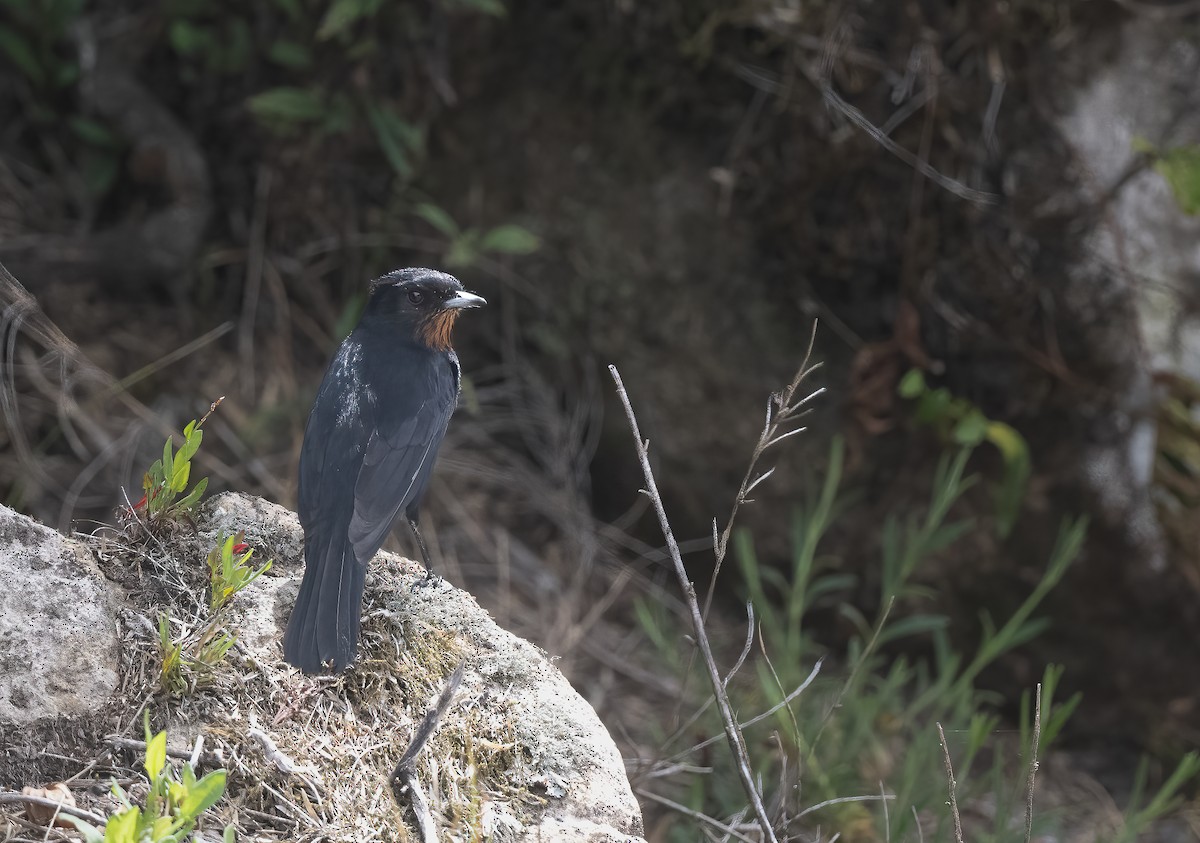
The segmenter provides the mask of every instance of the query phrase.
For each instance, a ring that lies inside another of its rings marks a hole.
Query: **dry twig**
[[[724,530],[718,536],[716,520],[713,521],[714,570],[709,583],[702,618],[707,619],[715,588],[717,577],[725,560],[736,517],[742,504],[752,502],[748,497],[752,490],[774,473],[774,467],[755,477],[758,462],[767,449],[785,439],[804,431],[804,427],[783,431],[787,425],[806,413],[805,407],[813,399],[824,393],[823,387],[797,400],[796,394],[804,381],[819,368],[820,364],[810,365],[816,334],[817,326],[815,322],[801,366],[792,381],[780,391],[772,394],[768,400],[764,426],[752,453]]]
[[[437,843],[438,837],[426,798],[417,781],[415,760],[435,731],[439,721],[449,705],[462,680],[465,668],[465,659],[457,667],[446,683],[433,708],[428,711],[418,727],[410,744],[397,763],[390,778],[394,799],[403,808],[402,794],[406,788],[410,795],[411,805],[418,822],[423,843]]]
[[[1042,686],[1039,682],[1036,687],[1036,694],[1033,729],[1029,751],[1029,762],[1027,782],[1027,793],[1025,819],[1025,843],[1030,843],[1032,832],[1033,809],[1036,775],[1039,765],[1038,756],[1040,740],[1042,699]]]
[[[943,752],[948,784],[949,802],[954,823],[956,843],[964,843],[961,818],[957,802],[956,791],[957,786],[953,771],[951,759],[942,725],[938,721],[937,726],[941,747]]]
[[[678,579],[689,609],[697,642],[706,667],[731,751],[734,757],[743,788],[752,805],[764,839],[770,843],[776,843],[777,839],[756,784],[743,737],[734,714],[713,655],[695,589],[688,576],[653,475],[648,453],[648,441],[642,439],[635,414],[617,368],[610,364],[609,371],[614,380],[632,432],[646,483],[645,492],[653,503]],[[779,439],[775,437],[764,449]]]

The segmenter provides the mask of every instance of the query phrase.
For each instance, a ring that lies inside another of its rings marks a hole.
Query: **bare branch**
[[[957,786],[953,771],[951,759],[942,724],[937,721],[937,726],[941,747],[943,751],[945,768],[947,773],[949,802],[954,823],[956,843],[964,843],[961,818],[957,803],[956,790]]]
[[[802,683],[782,700],[767,710],[746,721],[738,723],[738,727],[741,731],[754,725],[771,716],[795,699],[806,690],[819,673],[823,663],[823,659],[819,659],[810,673]],[[673,756],[670,760],[675,760],[703,749],[717,742],[722,737],[718,735],[707,739]]]
[[[746,843],[758,843],[753,839],[741,833],[731,826],[726,825],[711,817],[694,810],[682,804],[645,790],[638,790],[639,795],[650,800],[718,829],[722,832]]]
[[[1025,818],[1025,843],[1030,843],[1032,834],[1033,811],[1036,776],[1039,765],[1038,757],[1040,740],[1042,699],[1042,684],[1038,683],[1036,689],[1036,695],[1033,730],[1029,750],[1029,762],[1027,782],[1027,794]]]
[[[437,843],[438,836],[426,798],[417,781],[415,759],[435,732],[439,721],[449,706],[454,694],[461,683],[466,664],[465,660],[460,663],[447,681],[434,706],[428,711],[416,730],[412,741],[397,763],[390,778],[393,794],[397,804],[403,807],[402,794],[406,789],[409,793],[411,806],[417,819],[423,843]]]
[[[886,807],[886,802],[896,798],[894,794],[887,794],[875,795],[868,795],[845,797],[832,798],[810,806],[796,815],[794,819],[798,819],[823,808],[837,804],[874,801],[883,801]]]
[[[722,720],[726,737],[733,755],[743,788],[751,804],[765,840],[771,843],[777,843],[777,838],[754,780],[747,750],[715,662],[694,587],[689,578],[662,502],[633,408],[617,368],[611,364],[609,368],[625,411],[635,441],[648,492],[653,504],[682,590],[689,608],[695,634]]]
[[[55,810],[61,814],[81,819],[102,828],[106,822],[105,818],[87,810],[67,805],[56,800],[14,792],[0,792],[0,805],[5,804],[18,803],[31,804]]]

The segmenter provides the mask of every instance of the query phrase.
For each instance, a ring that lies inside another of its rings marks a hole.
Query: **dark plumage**
[[[356,655],[366,568],[400,514],[408,519],[429,568],[428,556],[416,525],[417,513],[450,418],[456,406],[460,383],[459,362],[450,345],[451,328],[460,310],[485,304],[483,299],[465,291],[458,279],[437,271],[417,268],[396,271],[372,282],[369,299],[358,326],[340,346],[320,386],[306,429],[299,465],[299,517],[305,533],[305,573],[283,640],[285,660],[307,673],[344,669]]]

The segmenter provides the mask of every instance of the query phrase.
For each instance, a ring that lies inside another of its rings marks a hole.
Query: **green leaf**
[[[300,123],[320,120],[325,114],[325,105],[321,97],[311,90],[292,87],[279,87],[265,91],[250,98],[247,102],[248,107],[255,116],[265,121]]]
[[[150,840],[156,843],[168,839],[175,821],[171,816],[159,816],[154,821],[150,830]]]
[[[468,230],[452,240],[445,256],[446,264],[451,267],[468,267],[473,265],[478,258],[478,233],[473,230]]]
[[[976,446],[983,441],[988,429],[988,418],[977,408],[972,407],[955,425],[953,431],[953,440],[958,444],[966,446]]]
[[[503,3],[499,0],[454,0],[454,4],[469,9],[479,12],[497,17],[503,17],[507,15],[507,10]]]
[[[84,182],[91,196],[98,199],[104,197],[115,184],[120,174],[121,168],[121,159],[116,153],[97,149],[84,149],[80,157],[79,166],[82,173]]]
[[[1188,215],[1200,215],[1200,145],[1176,148],[1166,153],[1155,163],[1155,169],[1168,183],[1180,208]]]
[[[99,829],[87,822],[76,817],[64,814],[60,814],[60,819],[73,825],[83,836],[85,843],[103,843],[104,839],[104,835]]]
[[[923,372],[919,369],[914,368],[905,373],[898,386],[897,390],[900,397],[907,399],[914,399],[926,391],[926,385]]]
[[[52,76],[52,80],[56,88],[61,89],[67,88],[75,84],[79,77],[80,73],[79,67],[77,63],[68,61],[60,64],[55,68]]]
[[[301,0],[274,0],[275,5],[283,11],[292,22],[300,20],[303,16],[303,11],[301,5]]]
[[[1010,463],[1028,457],[1028,446],[1022,436],[1012,427],[1002,422],[992,421],[988,423],[985,438],[1000,450],[1006,462]]]
[[[181,803],[180,809],[183,816],[194,818],[217,802],[223,794],[226,782],[226,771],[222,769],[212,771],[199,780]]]
[[[949,619],[943,616],[927,615],[915,615],[887,624],[880,636],[880,643],[893,641],[905,637],[945,629],[949,626]]]
[[[414,175],[414,169],[404,148],[407,124],[387,106],[379,107],[370,102],[367,107],[367,116],[382,150],[396,174],[407,181]]]
[[[93,119],[73,114],[68,120],[68,124],[74,134],[84,141],[94,146],[109,150],[118,149],[122,146],[121,139],[102,123]]]
[[[174,504],[174,508],[179,511],[187,511],[193,508],[204,493],[208,484],[208,477],[201,479],[186,496]]]
[[[104,839],[105,843],[133,843],[137,839],[136,830],[140,816],[140,808],[133,806],[110,817],[106,825]]]
[[[311,51],[303,45],[295,42],[287,41],[276,41],[270,48],[268,52],[268,58],[276,64],[292,70],[304,70],[312,66],[313,57]]]
[[[1134,136],[1131,142],[1131,147],[1136,152],[1145,155],[1157,155],[1158,151],[1157,147],[1147,139],[1141,136]]]
[[[196,25],[186,20],[179,19],[172,23],[168,31],[168,38],[172,47],[179,55],[190,58],[212,53],[219,48],[213,32],[208,28]]]
[[[446,211],[439,207],[430,203],[422,203],[415,206],[414,213],[423,219],[440,232],[449,237],[456,237],[460,230],[457,224]]]
[[[183,492],[186,488],[190,473],[191,463],[189,462],[176,460],[176,467],[171,480],[171,490],[176,493]]]
[[[185,444],[180,449],[179,454],[176,458],[176,464],[181,459],[187,461],[191,459],[199,449],[203,439],[203,430],[191,430],[185,429]],[[193,421],[189,428],[196,423]]]
[[[159,731],[147,744],[145,762],[145,769],[150,780],[154,781],[162,770],[166,760],[166,731]]]
[[[215,54],[215,61],[211,62],[223,73],[233,75],[243,73],[248,66],[255,49],[252,33],[246,20],[240,17],[234,17],[221,38],[222,47]]]
[[[236,843],[237,837],[235,828],[232,824],[226,826],[223,835],[223,843]]]
[[[481,243],[482,250],[511,254],[529,254],[536,251],[540,245],[540,241],[538,237],[519,225],[510,224],[499,226],[488,231],[484,236]]]
[[[316,39],[323,41],[327,40],[345,31],[357,21],[373,11],[372,4],[367,0],[335,0],[323,18],[316,33]]]
[[[0,49],[26,78],[36,86],[44,85],[46,76],[33,50],[23,36],[8,27],[0,26]]]
[[[173,475],[174,469],[172,439],[169,435],[165,441],[161,465],[164,479],[169,479]]]

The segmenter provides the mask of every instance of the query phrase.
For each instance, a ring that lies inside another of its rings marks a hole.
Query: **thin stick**
[[[672,800],[649,791],[639,790],[637,794],[644,798],[662,805],[718,829],[726,834],[746,843],[757,843],[754,839],[742,834],[733,827],[722,823],[714,818],[704,814]]]
[[[956,782],[953,771],[952,764],[943,728],[940,722],[936,722],[941,746],[943,752],[948,784],[949,801],[954,822],[956,843],[964,843],[960,813],[958,808],[956,796]]]
[[[51,799],[14,792],[0,792],[0,804],[18,803],[31,804],[53,809],[62,814],[82,819],[99,827],[103,827],[106,822],[106,818],[84,809],[73,807]]]
[[[446,683],[435,704],[427,713],[419,725],[410,744],[397,763],[390,778],[393,795],[398,805],[403,807],[402,794],[406,789],[410,796],[410,803],[416,817],[423,843],[437,843],[438,835],[426,798],[417,781],[415,760],[436,730],[439,721],[444,714],[462,680],[466,663],[464,659],[457,667]]]
[[[146,742],[115,735],[111,735],[104,738],[105,743],[115,749],[120,749],[144,753],[146,749]],[[224,766],[224,759],[222,754],[219,750],[215,752],[202,752],[196,756],[193,762],[194,769],[201,767],[217,768]],[[167,756],[179,760],[192,761],[192,752],[168,747],[166,751]]]
[[[1042,686],[1039,682],[1036,687],[1036,695],[1033,730],[1029,753],[1029,762],[1027,784],[1027,794],[1025,818],[1025,843],[1030,843],[1032,832],[1034,797],[1036,774],[1039,767],[1038,755],[1040,740],[1042,700]]]
[[[879,801],[884,803],[885,811],[887,801],[895,799],[896,795],[882,793],[878,795],[867,795],[832,798],[810,806],[796,815],[793,820],[797,820],[809,814],[830,806],[839,804],[863,802]]]
[[[697,642],[706,667],[724,727],[725,734],[735,761],[743,788],[751,803],[765,840],[771,843],[778,841],[755,783],[746,748],[712,652],[694,587],[689,579],[654,478],[648,455],[648,444],[642,437],[632,405],[616,366],[610,364],[609,369],[626,413],[646,483],[646,493],[652,502],[662,530],[674,568],[689,609]]]

